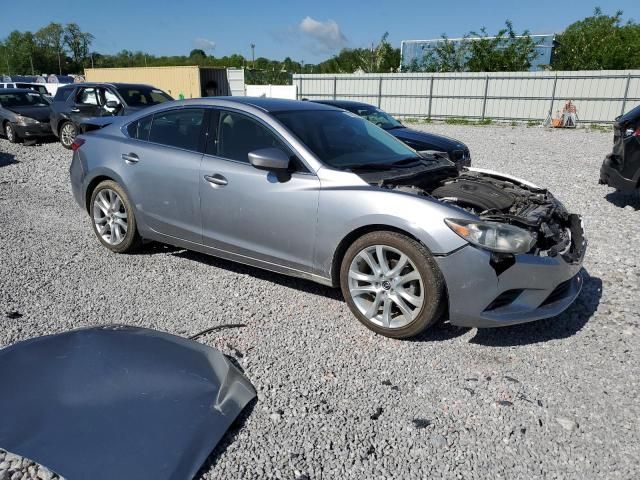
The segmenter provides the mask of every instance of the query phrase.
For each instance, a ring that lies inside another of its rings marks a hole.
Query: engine
[[[411,183],[404,181],[402,185],[384,185],[398,190],[426,195],[436,198],[443,202],[455,205],[485,220],[512,224],[528,230],[536,236],[536,253],[551,256],[569,254],[572,243],[572,229],[578,228],[573,222],[579,222],[577,215],[570,215],[561,203],[554,198],[546,189],[537,188],[495,175],[465,170],[463,173],[433,182],[433,179],[415,179]]]

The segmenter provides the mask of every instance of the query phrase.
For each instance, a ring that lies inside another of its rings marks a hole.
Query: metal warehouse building
[[[85,80],[92,82],[112,82],[149,84],[165,91],[175,98],[193,98],[209,96],[234,95],[244,95],[244,69],[237,69],[213,68],[194,66],[170,66],[168,67],[142,67],[120,68],[95,68],[85,69]]]
[[[440,38],[439,39],[423,40],[405,40],[401,42],[401,67],[404,69],[410,65],[414,60],[420,63],[427,52],[446,40]],[[550,64],[552,58],[554,46],[555,34],[543,34],[539,35],[530,35],[536,45],[535,49],[538,55],[533,61],[529,71],[539,71],[545,66]],[[459,44],[463,41],[476,41],[481,39],[478,37],[470,37],[468,38],[462,38],[448,39],[451,43]],[[491,39],[497,37],[485,37]],[[521,36],[515,38],[522,38]]]

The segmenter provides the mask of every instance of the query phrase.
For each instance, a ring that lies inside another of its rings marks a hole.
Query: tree
[[[489,35],[483,26],[479,32],[472,31],[465,35],[461,41],[451,42],[446,35],[442,34],[442,41],[431,48],[424,54],[422,61],[416,61],[409,65],[409,69],[415,71],[448,72],[455,71],[486,72],[509,71],[523,71],[529,69],[533,60],[537,57],[536,46],[527,29],[520,35],[516,34],[511,21],[507,20],[503,29],[493,36]]]
[[[51,22],[50,24],[37,31],[35,35],[40,48],[44,49],[48,55],[54,54],[57,57],[58,69],[60,75],[62,75],[63,68],[63,56],[65,56],[64,45],[64,39],[65,31],[61,24]]]
[[[557,44],[552,61],[553,68],[557,70],[588,70],[611,69],[632,69],[640,67],[640,24],[630,21],[622,25],[622,10],[611,16],[603,14],[600,8],[596,8],[593,15],[570,25],[556,38]]]
[[[64,44],[71,53],[72,59],[75,65],[75,70],[82,70],[83,64],[89,53],[89,49],[94,37],[92,34],[81,31],[80,27],[75,23],[68,23],[64,29],[63,40]]]
[[[199,57],[203,59],[207,56],[204,50],[200,49],[192,49],[189,55],[190,58]]]

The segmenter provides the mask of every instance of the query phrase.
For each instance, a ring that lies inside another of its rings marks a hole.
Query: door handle
[[[133,164],[138,162],[139,161],[139,157],[134,153],[130,153],[128,154],[122,154],[122,159],[128,164]]]
[[[219,174],[216,174],[212,175],[204,175],[204,179],[210,183],[216,186],[226,186],[228,183],[227,179],[223,176]]]
[[[79,108],[74,108],[69,111],[76,113],[80,111]]]

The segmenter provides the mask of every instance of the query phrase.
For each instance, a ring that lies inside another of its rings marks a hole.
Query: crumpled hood
[[[444,136],[416,130],[405,127],[389,130],[388,132],[397,138],[404,141],[408,141],[412,143],[414,148],[418,146],[417,150],[435,150],[448,152],[454,150],[459,150],[467,147],[460,141]]]
[[[7,109],[17,114],[21,115],[25,117],[32,118],[41,122],[49,122],[51,110],[50,106],[25,106],[23,107],[12,107]]]
[[[112,325],[76,330],[22,341],[0,350],[0,383],[5,389],[0,397],[0,448],[34,460],[68,479],[112,480],[117,479],[149,479],[168,480],[191,479],[235,419],[256,394],[250,382],[232,362],[219,351],[196,341],[149,329]]]

